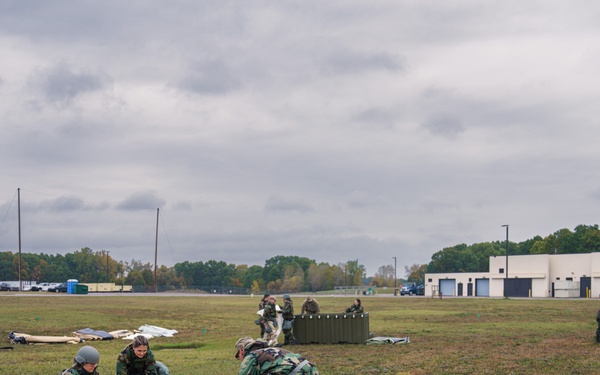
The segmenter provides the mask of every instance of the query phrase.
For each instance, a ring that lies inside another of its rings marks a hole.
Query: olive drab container
[[[311,315],[296,315],[293,324],[293,334],[299,344],[334,344],[341,343],[364,344],[369,338],[369,313],[356,314],[340,313],[322,313]]]

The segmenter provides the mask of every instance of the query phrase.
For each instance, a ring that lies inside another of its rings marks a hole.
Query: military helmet
[[[239,350],[241,350],[245,349],[246,346],[254,342],[255,340],[252,338],[247,336],[242,338],[241,338],[237,341],[235,345],[236,349],[235,358],[238,358],[239,352]]]
[[[93,347],[89,346],[84,346],[78,351],[76,356],[75,361],[80,364],[90,363],[99,364],[100,356],[98,350]]]
[[[290,299],[290,295],[288,294],[284,294],[283,297],[285,299]]]

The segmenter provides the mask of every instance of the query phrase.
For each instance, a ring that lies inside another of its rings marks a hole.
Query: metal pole
[[[394,261],[394,293],[396,296],[397,280],[397,272],[396,274],[397,266],[397,258],[395,257],[393,257]]]
[[[110,251],[106,251],[106,268],[107,278],[107,282],[110,282],[109,271],[109,255]]]
[[[19,277],[19,290],[22,291],[22,267],[21,246],[21,219],[20,198],[20,188],[18,188],[18,239],[19,261],[18,267]]]
[[[509,232],[509,225],[507,224],[508,225],[503,225],[501,226],[506,228],[506,250],[505,259],[506,263],[505,268],[505,278],[504,293],[504,297],[507,298],[508,297],[506,289],[507,285],[508,275],[508,260]]]
[[[157,291],[157,256],[158,240],[158,236],[159,216],[159,208],[157,208],[156,232],[155,241],[155,255],[154,276],[154,293],[158,292]]]

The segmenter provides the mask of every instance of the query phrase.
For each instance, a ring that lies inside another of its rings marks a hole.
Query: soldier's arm
[[[116,375],[127,375],[127,365],[124,359],[124,354],[120,354],[117,360],[116,369]]]
[[[246,356],[242,362],[242,363],[239,370],[238,375],[261,375],[261,374],[257,368],[257,359],[252,352],[250,354]]]

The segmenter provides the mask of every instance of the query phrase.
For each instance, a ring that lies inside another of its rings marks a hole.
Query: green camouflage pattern
[[[135,354],[132,345],[128,345],[118,356],[116,368],[116,375],[158,375],[153,352],[149,349],[144,357],[138,358]]]
[[[262,341],[255,341],[247,346],[244,350],[244,357],[238,373],[240,375],[286,374],[291,373],[297,366],[306,359],[299,354],[293,353],[280,348],[268,347],[266,343]],[[320,375],[315,365],[309,362],[296,374],[313,375]]]
[[[71,368],[65,370],[59,373],[61,375],[99,375],[95,368],[92,373],[90,373],[86,371],[78,364],[74,364]]]
[[[282,311],[282,316],[284,321],[288,321],[292,322],[294,319],[294,310],[293,303],[290,299],[286,299]],[[287,328],[285,322],[282,328],[282,332],[284,333],[284,344],[290,344],[296,342],[295,337],[293,336],[291,323],[289,323],[289,328]]]
[[[293,320],[294,318],[294,309],[292,300],[287,299],[289,300],[285,300],[284,306],[281,312],[284,320]]]
[[[349,313],[363,313],[364,311],[362,304],[358,306],[357,306],[353,304],[344,312]]]
[[[275,322],[276,322],[277,317],[277,313],[275,305],[272,303],[267,303],[264,308],[263,316],[264,320]]]

